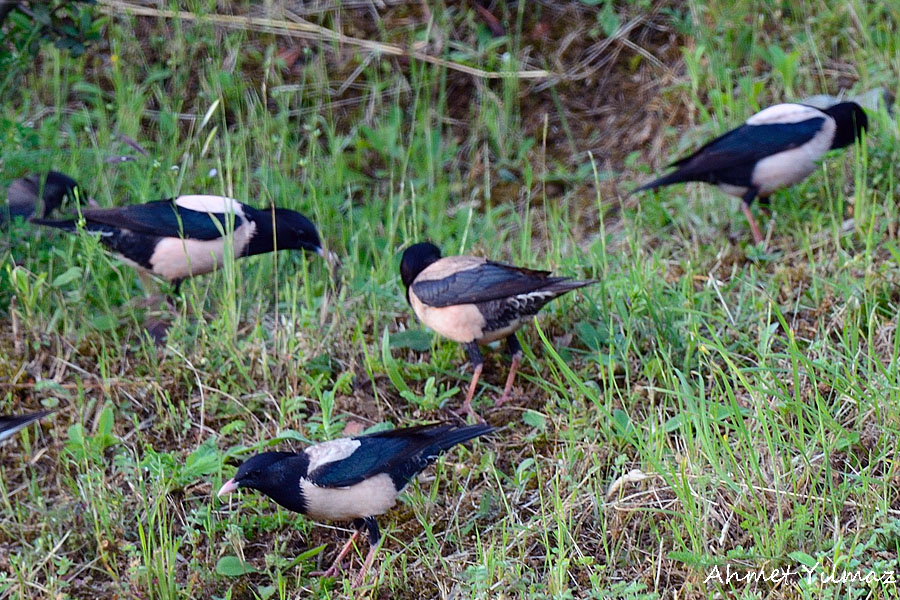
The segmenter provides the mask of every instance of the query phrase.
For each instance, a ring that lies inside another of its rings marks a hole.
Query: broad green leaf
[[[250,573],[255,573],[257,570],[251,565],[240,560],[238,557],[229,555],[220,558],[216,565],[216,573],[223,576],[230,577],[238,577]]]
[[[804,552],[800,551],[795,551],[788,554],[788,557],[802,564],[807,567],[812,568],[816,567],[818,563],[816,559],[810,555]]]
[[[82,279],[82,268],[74,266],[66,270],[66,271],[55,278],[52,283],[53,287],[58,288],[62,287],[76,280]]]
[[[187,483],[195,480],[198,478],[218,472],[221,468],[223,458],[217,447],[215,438],[210,437],[188,456],[185,462],[180,479],[182,483]]]
[[[406,348],[421,352],[429,350],[431,348],[433,336],[428,331],[418,329],[400,331],[390,334],[389,343],[390,348]]]
[[[536,411],[528,409],[522,414],[522,421],[526,424],[542,431],[546,430],[547,424],[546,416]]]

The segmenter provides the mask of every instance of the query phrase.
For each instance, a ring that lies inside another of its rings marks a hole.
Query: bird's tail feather
[[[484,424],[477,424],[468,426],[460,427],[448,425],[446,429],[440,431],[431,444],[425,449],[425,454],[437,454],[447,450],[458,444],[462,443],[474,438],[494,431],[494,427]]]
[[[629,193],[629,196],[643,191],[678,183],[682,183],[690,180],[677,170],[676,171],[647,183],[636,188]]]
[[[570,291],[598,283],[598,280],[593,279],[585,280],[577,280],[566,278],[557,278],[551,283],[552,284],[543,289],[554,292],[558,295],[561,295]]]
[[[52,409],[24,415],[10,416],[0,416],[0,434],[4,434],[1,439],[9,436],[31,423],[52,413]]]
[[[32,218],[31,222],[39,225],[51,227],[68,231],[77,231],[77,226],[75,220],[58,220],[39,218]]]
[[[447,424],[443,425],[428,425],[421,428],[420,434],[429,438],[419,449],[395,466],[392,475],[399,490],[406,485],[410,479],[437,459],[439,455],[456,445],[493,431],[494,427],[484,424],[479,424],[461,427],[454,425]]]

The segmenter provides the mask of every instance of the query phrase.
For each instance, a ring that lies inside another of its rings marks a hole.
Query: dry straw
[[[545,70],[489,71],[433,56],[414,49],[406,49],[400,46],[352,37],[309,22],[294,14],[292,21],[262,17],[213,14],[200,15],[186,11],[165,10],[116,0],[100,0],[98,4],[102,12],[109,15],[127,15],[163,18],[212,24],[231,28],[264,32],[283,36],[340,43],[359,47],[386,55],[405,56],[485,79],[517,78],[522,79],[543,79],[551,77],[552,73]]]

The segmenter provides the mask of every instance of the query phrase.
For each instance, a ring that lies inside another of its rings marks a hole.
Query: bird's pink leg
[[[471,414],[483,422],[483,419],[474,412],[471,405],[481,373],[483,369],[483,359],[477,343],[473,341],[464,345],[474,368],[473,376],[467,392],[466,398],[462,407],[457,415],[464,417]]]
[[[365,559],[364,563],[359,572],[354,580],[353,587],[356,588],[362,586],[365,581],[367,573],[373,563],[378,547],[377,543],[376,545],[371,545],[370,549]]]
[[[502,406],[510,397],[516,374],[521,361],[522,354],[519,352],[512,357],[512,362],[502,396],[495,402],[495,408]]]
[[[516,334],[512,333],[506,339],[507,345],[507,349],[512,359],[512,364],[506,382],[502,396],[495,402],[495,408],[502,406],[510,397],[516,374],[523,355],[522,349]]]
[[[461,416],[472,414],[473,415],[478,416],[474,411],[471,405],[476,389],[478,381],[483,369],[483,364],[478,364],[474,370],[471,382],[469,386],[466,398],[462,407],[458,413]]]
[[[345,544],[332,564],[326,571],[315,571],[310,573],[310,576],[321,577],[335,577],[339,570],[343,559],[350,550],[355,540],[360,535],[360,531],[358,528]]]
[[[759,245],[763,243],[763,237],[754,217],[748,204],[742,202],[742,209],[750,225],[755,244]]]

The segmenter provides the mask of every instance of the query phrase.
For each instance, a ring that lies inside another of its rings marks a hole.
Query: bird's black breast
[[[308,510],[307,501],[302,492],[302,481],[307,480],[307,469],[309,462],[308,458],[302,452],[279,461],[266,470],[265,476],[257,479],[251,487],[263,493],[280,505],[289,510],[303,514]]]

